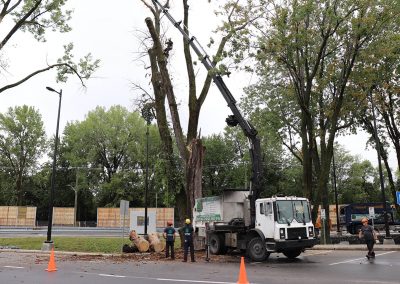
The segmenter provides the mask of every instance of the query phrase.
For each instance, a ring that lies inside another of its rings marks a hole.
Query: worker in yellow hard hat
[[[183,230],[184,242],[184,257],[183,262],[187,262],[188,251],[190,248],[190,254],[192,263],[193,262],[195,262],[194,255],[194,249],[193,236],[194,230],[191,224],[191,220],[190,219],[186,219],[185,221],[185,225],[182,230]]]

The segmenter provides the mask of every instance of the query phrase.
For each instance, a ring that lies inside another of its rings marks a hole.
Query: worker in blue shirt
[[[174,229],[172,221],[167,221],[167,226],[164,230],[164,231],[163,235],[166,240],[165,257],[168,258],[169,258],[169,252],[171,249],[171,259],[173,260],[175,259],[174,252],[175,233],[175,229]]]
[[[194,230],[191,224],[190,218],[185,220],[185,226],[181,229],[183,230],[184,242],[184,258],[183,262],[187,262],[188,251],[190,248],[191,262],[195,262],[194,255],[194,249],[193,236]]]

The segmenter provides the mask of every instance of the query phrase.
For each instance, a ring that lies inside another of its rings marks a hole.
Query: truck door
[[[271,201],[264,201],[257,204],[258,205],[256,217],[256,228],[260,229],[264,234],[265,238],[273,238],[274,236],[274,222],[273,209],[273,205]]]

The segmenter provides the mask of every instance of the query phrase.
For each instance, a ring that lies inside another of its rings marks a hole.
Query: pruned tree
[[[198,91],[196,74],[194,66],[196,61],[192,59],[189,41],[183,38],[183,45],[188,81],[188,97],[189,117],[188,126],[186,130],[186,138],[183,131],[170,74],[168,70],[168,58],[166,51],[170,52],[171,44],[163,45],[162,36],[160,32],[160,15],[162,11],[156,4],[145,0],[141,0],[144,5],[150,9],[154,19],[146,18],[146,24],[151,36],[152,46],[148,50],[150,60],[152,75],[152,85],[156,104],[157,122],[160,129],[160,132],[167,129],[167,125],[165,105],[165,100],[167,100],[174,135],[181,162],[186,174],[186,179],[185,189],[180,196],[185,199],[186,209],[180,206],[181,212],[181,218],[192,215],[191,209],[194,205],[194,199],[201,196],[201,185],[199,177],[202,175],[202,168],[201,158],[195,162],[189,165],[189,162],[194,160],[191,157],[191,153],[196,153],[202,155],[204,151],[198,139],[198,125],[201,108],[205,100],[210,88],[212,80],[212,74],[208,73],[205,78],[200,91]],[[228,23],[219,31],[224,31],[212,61],[215,66],[227,56],[225,49],[235,33],[242,31],[252,20],[253,15],[249,11],[251,7],[240,5],[238,0],[235,4],[223,5],[221,8],[225,10],[225,14],[229,15]],[[183,0],[183,16],[182,29],[188,34],[189,20],[189,0]],[[213,72],[219,72],[223,74],[228,72],[227,67],[221,64]],[[170,141],[169,134],[161,135],[161,139]],[[168,7],[169,1],[163,6]],[[196,149],[197,146],[201,148]]]

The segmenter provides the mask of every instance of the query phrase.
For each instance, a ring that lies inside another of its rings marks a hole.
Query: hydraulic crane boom
[[[257,130],[245,119],[236,105],[236,101],[235,99],[225,84],[220,74],[212,72],[212,78],[231,110],[233,114],[228,117],[226,121],[229,126],[235,126],[239,124],[250,143],[250,155],[252,162],[252,175],[249,194],[251,217],[251,226],[254,227],[255,223],[255,200],[259,197],[261,189],[261,181],[262,171],[261,154],[260,141],[257,135]],[[203,48],[194,36],[190,36],[181,26],[181,22],[177,22],[168,12],[168,8],[160,4],[159,0],[152,0],[160,9],[171,22],[181,33],[195,52],[198,57],[207,70],[208,71],[215,69],[215,65],[211,60]]]

